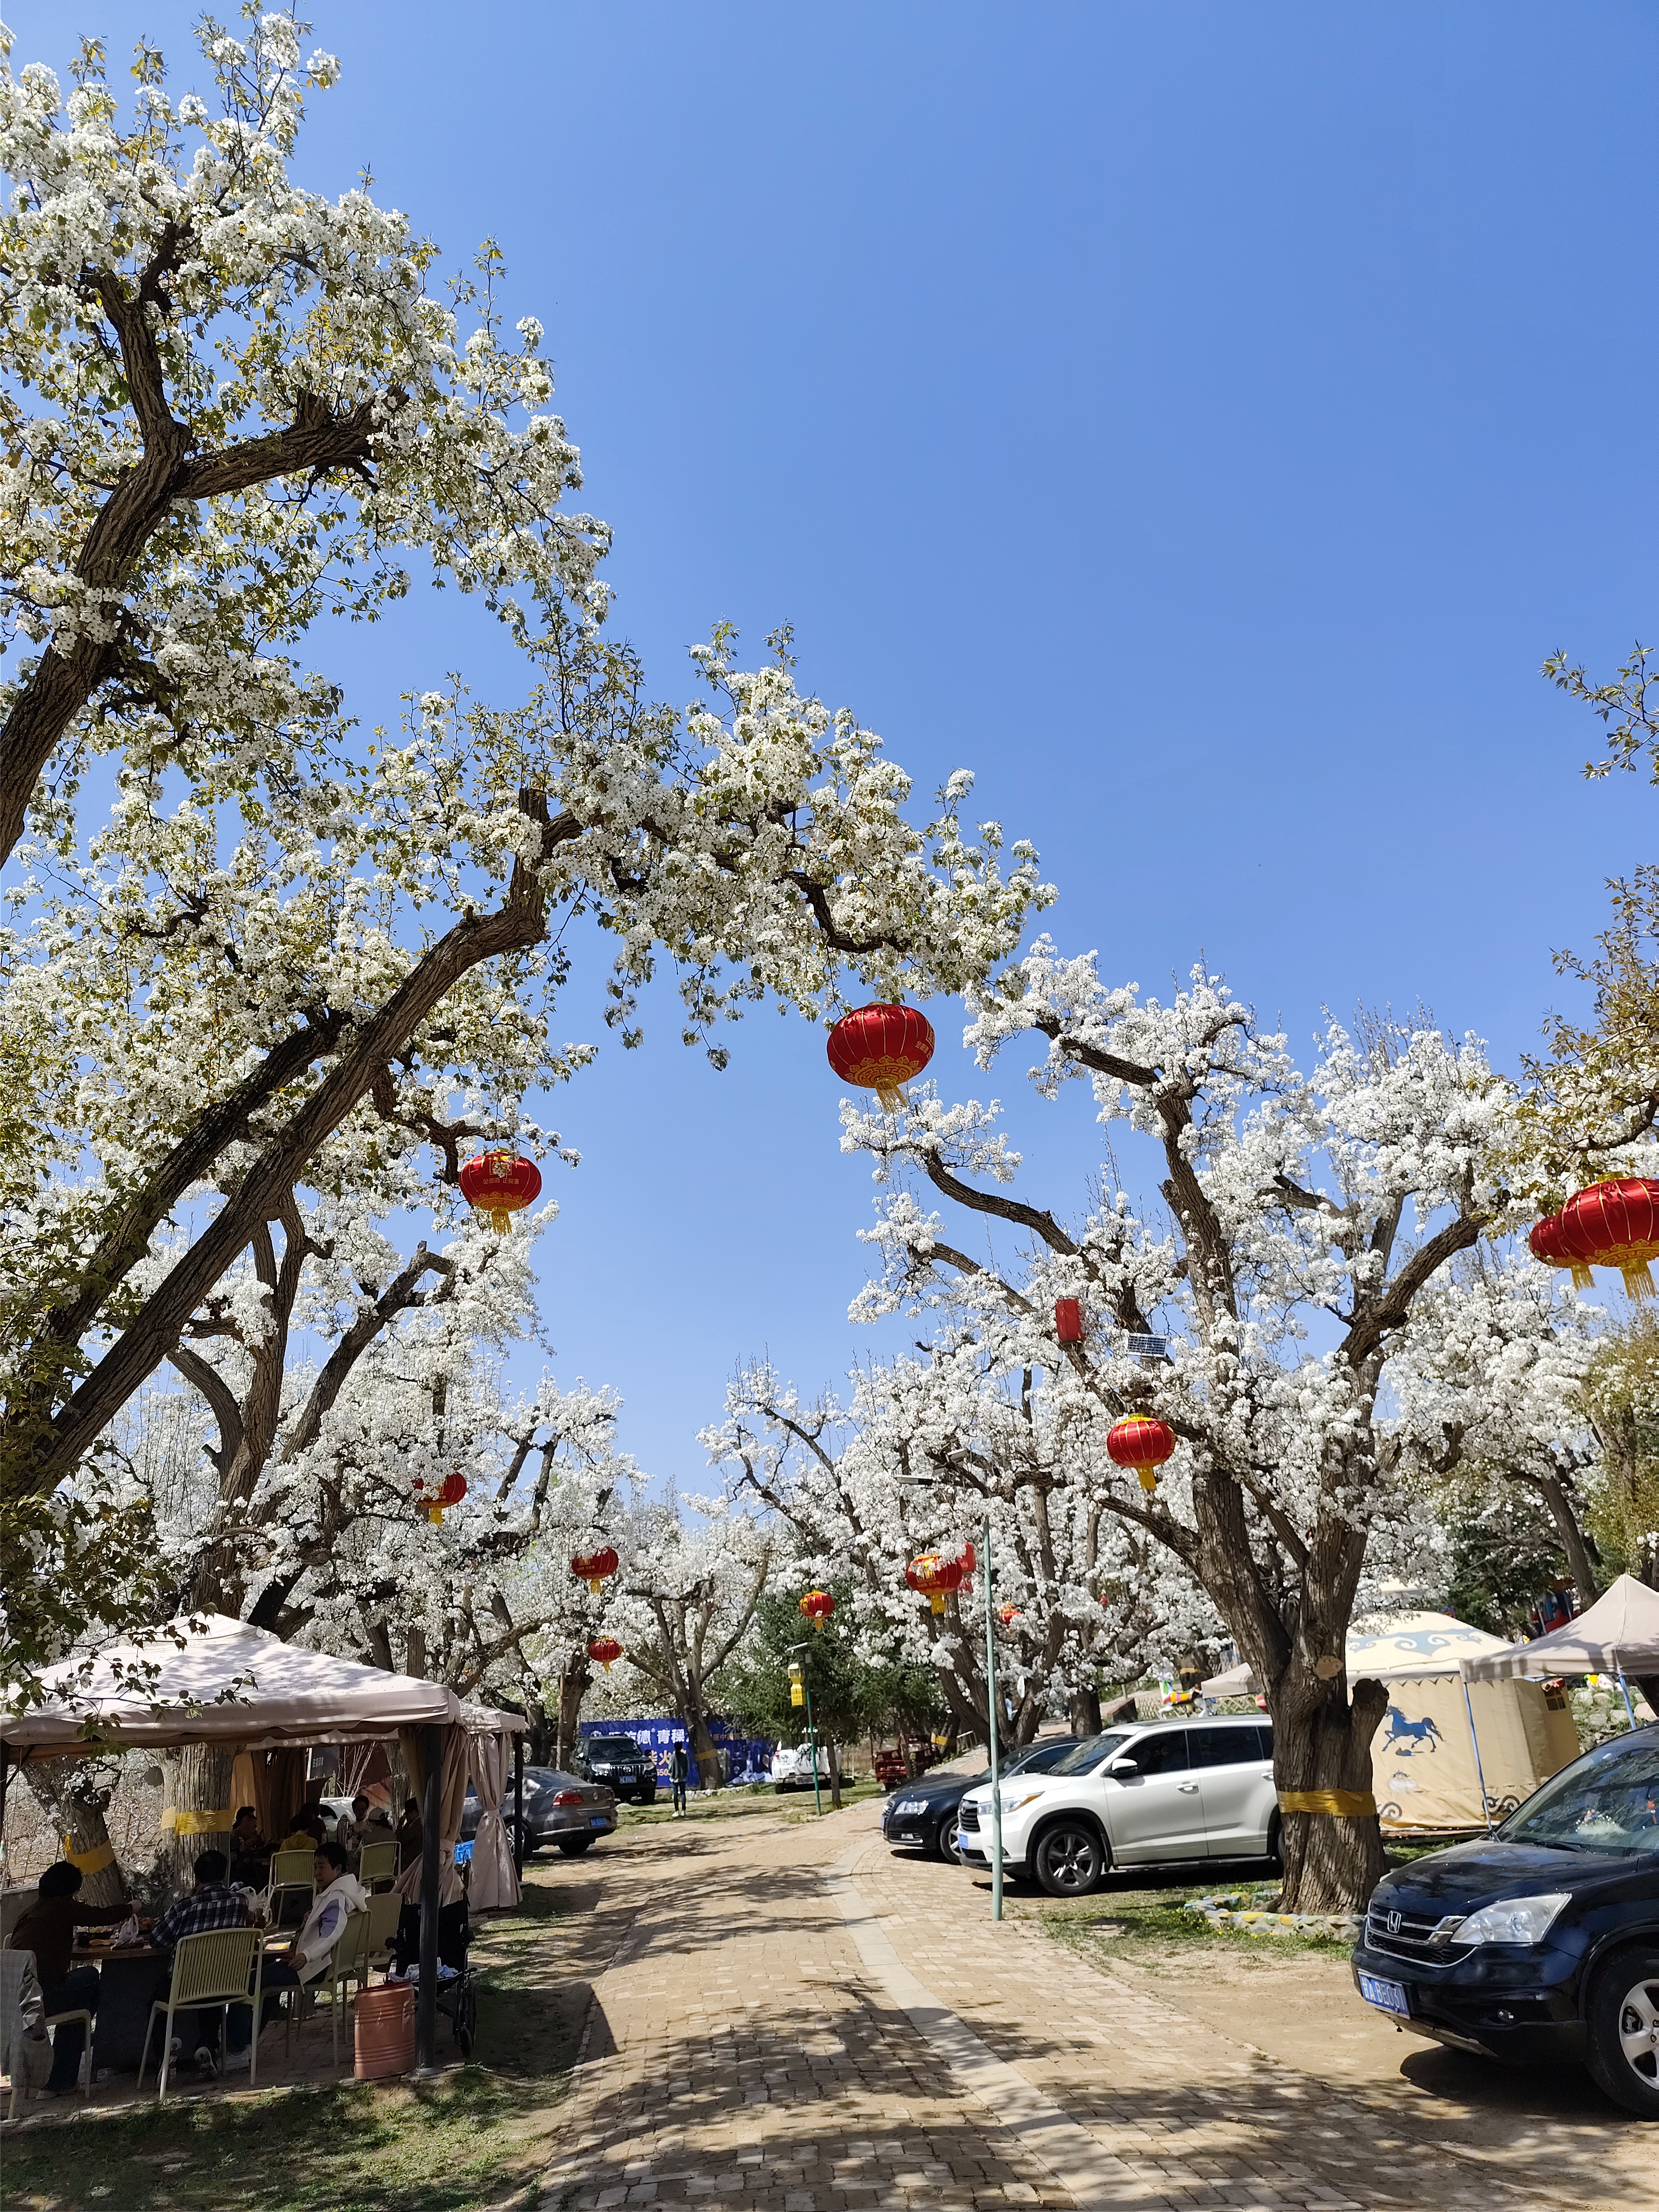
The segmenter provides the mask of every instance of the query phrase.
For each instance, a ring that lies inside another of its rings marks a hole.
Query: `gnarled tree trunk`
[[[1372,1792],[1371,1740],[1387,1707],[1388,1693],[1381,1683],[1366,1678],[1355,1683],[1351,1701],[1340,1674],[1332,1680],[1330,1694],[1309,1711],[1287,1694],[1267,1693],[1274,1726],[1274,1771],[1280,1802],[1285,1909],[1303,1912],[1351,1911],[1367,1899],[1388,1867],[1376,1811],[1359,1809]],[[1296,1799],[1329,1798],[1328,1805],[1297,1808]]]
[[[175,1824],[164,1832],[156,1873],[178,1894],[186,1893],[194,1883],[194,1860],[210,1849],[228,1854],[234,1809],[231,1804],[234,1750],[216,1746],[185,1746],[167,1755],[165,1763],[167,1804],[175,1813]]]
[[[121,1903],[124,1894],[122,1877],[108,1834],[106,1816],[112,1790],[100,1783],[94,1771],[82,1763],[56,1759],[28,1762],[21,1770],[34,1796],[53,1822],[61,1850],[74,1859],[94,1862],[84,1868],[79,1900],[90,1906],[104,1907]]]

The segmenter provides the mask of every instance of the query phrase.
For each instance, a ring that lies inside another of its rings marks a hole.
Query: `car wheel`
[[[558,1849],[563,1855],[573,1857],[582,1855],[589,1849],[594,1838],[591,1835],[585,1834],[576,1836],[555,1838]]]
[[[1061,1820],[1047,1829],[1038,1840],[1034,1855],[1035,1871],[1041,1885],[1050,1895],[1063,1898],[1087,1896],[1100,1887],[1105,1872],[1106,1855],[1097,1833],[1081,1821]]]
[[[947,1863],[959,1866],[962,1863],[957,1843],[957,1822],[955,1814],[948,1814],[939,1824],[933,1836],[933,1849],[936,1856]]]
[[[654,1802],[656,1793],[654,1789],[636,1792],[636,1802],[642,1807],[650,1806]]]
[[[1609,2095],[1627,2109],[1648,2119],[1659,2120],[1659,1948],[1632,1948],[1617,1954],[1599,1970],[1592,1984],[1586,2012],[1588,2063],[1594,2078]]]
[[[1282,1874],[1284,1870],[1282,1848],[1282,1818],[1276,1809],[1271,1817],[1267,1833],[1266,1855],[1276,1872]]]

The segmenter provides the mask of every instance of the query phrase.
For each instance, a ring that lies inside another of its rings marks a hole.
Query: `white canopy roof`
[[[448,1687],[291,1644],[240,1620],[210,1613],[198,1631],[187,1617],[146,1638],[100,1653],[84,1680],[77,1661],[46,1671],[46,1702],[21,1712],[0,1712],[0,1738],[12,1755],[76,1752],[95,1745],[156,1747],[211,1742],[252,1749],[368,1741],[392,1736],[400,1727],[451,1723],[476,1733],[526,1727],[520,1717],[465,1705]]]
[[[1457,1675],[1465,1660],[1509,1651],[1500,1639],[1442,1612],[1419,1611],[1351,1628],[1346,1647],[1346,1672],[1350,1680],[1364,1678],[1394,1680]],[[1248,1662],[1241,1662],[1228,1672],[1201,1683],[1201,1694],[1211,1698],[1238,1698],[1254,1693],[1258,1686]]]
[[[1467,1680],[1516,1676],[1538,1678],[1590,1673],[1645,1674],[1659,1672],[1659,1594],[1626,1573],[1582,1614],[1559,1629],[1531,1641],[1498,1646],[1495,1650],[1461,1661],[1461,1671]]]

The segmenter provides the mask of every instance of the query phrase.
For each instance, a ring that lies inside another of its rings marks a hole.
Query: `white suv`
[[[1047,1773],[1010,1776],[1001,1785],[1004,1873],[1035,1878],[1051,1895],[1084,1896],[1100,1887],[1109,1867],[1171,1860],[1219,1860],[1278,1855],[1279,1826],[1273,1777],[1271,1724],[1251,1718],[1211,1717],[1121,1726],[1085,1741]],[[963,1865],[981,1874],[988,1870],[992,1841],[989,1784],[965,1793],[959,1808],[957,1844]]]

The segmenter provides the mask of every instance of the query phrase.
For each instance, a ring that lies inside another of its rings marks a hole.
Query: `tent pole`
[[[524,1863],[524,1741],[522,1733],[514,1733],[514,1851],[515,1873],[521,1880]]]
[[[1483,1816],[1487,1832],[1491,1834],[1492,1827],[1489,1800],[1486,1786],[1468,1679],[1461,1678],[1482,1803]]]
[[[1628,1727],[1633,1730],[1636,1725],[1632,1706],[1625,1674],[1621,1668],[1617,1675],[1626,1711]]]
[[[418,1989],[416,2011],[416,2072],[428,2072],[435,2068],[438,1966],[438,1922],[441,1905],[441,1816],[444,1733],[439,1725],[428,1723],[422,1728],[422,1753],[424,1764],[423,1816]]]

